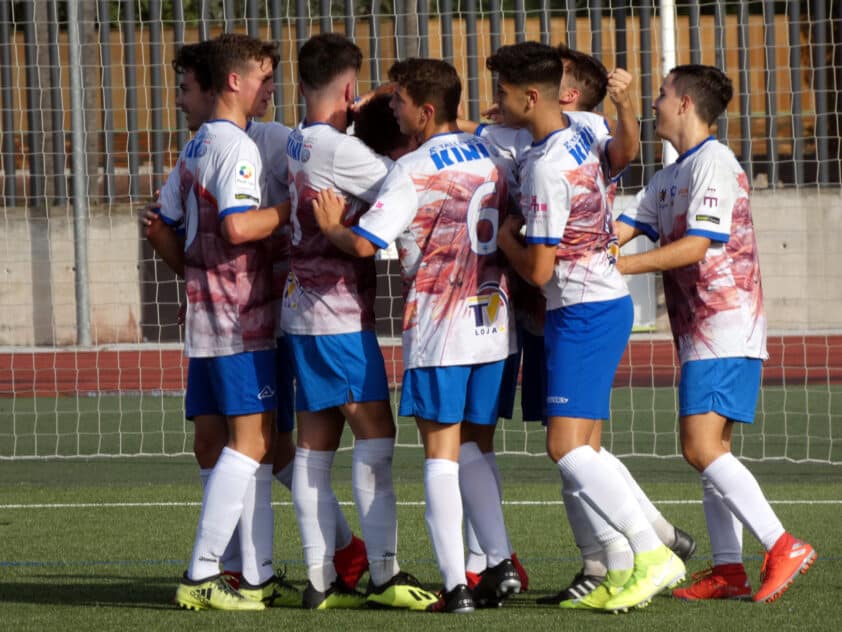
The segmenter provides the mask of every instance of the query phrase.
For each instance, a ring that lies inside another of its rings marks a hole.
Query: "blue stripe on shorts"
[[[633,302],[629,295],[618,299],[575,304],[547,312],[545,323],[545,350],[547,361],[547,416],[604,420],[610,417],[610,395],[615,373],[629,339],[633,322]]]
[[[481,425],[495,425],[498,416],[501,380],[506,359],[483,364],[440,367],[424,367],[409,369],[404,372],[399,415],[412,416],[445,424],[452,424],[466,421]]]
[[[278,404],[276,420],[276,427],[279,432],[293,432],[295,416],[294,411],[295,394],[294,383],[294,361],[292,353],[285,336],[281,336],[276,339],[276,358],[278,393]]]
[[[679,413],[681,417],[714,412],[728,419],[745,423],[753,423],[760,389],[762,362],[759,358],[734,357],[689,361],[682,365],[679,386]]]
[[[294,359],[296,383],[296,411],[318,411],[352,402],[377,401],[388,401],[389,395],[384,360],[374,332],[365,331],[346,334],[324,335],[306,335],[288,334],[286,337]]]

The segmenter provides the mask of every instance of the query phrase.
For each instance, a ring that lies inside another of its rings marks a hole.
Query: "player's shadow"
[[[178,576],[139,578],[135,577],[114,575],[83,575],[43,575],[29,576],[16,581],[0,581],[0,603],[13,604],[48,604],[70,606],[112,606],[127,608],[172,609],[173,599],[178,583]]]

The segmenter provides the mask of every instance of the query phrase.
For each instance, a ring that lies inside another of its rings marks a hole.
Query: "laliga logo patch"
[[[235,170],[235,180],[237,184],[247,185],[253,187],[255,184],[255,168],[250,162],[241,160],[237,164]]]
[[[501,307],[508,307],[507,297],[497,283],[490,282],[482,285],[479,289],[480,294],[467,299],[468,307],[474,318],[475,336],[482,336],[506,331],[507,322],[497,323],[498,316],[509,313],[507,309],[501,309]]]

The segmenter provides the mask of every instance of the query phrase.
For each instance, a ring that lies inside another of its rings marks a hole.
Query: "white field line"
[[[0,510],[33,509],[52,509],[127,508],[183,507],[197,507],[202,506],[200,502],[187,501],[183,502],[169,501],[171,502],[126,502],[104,503],[42,503],[20,504],[0,504]],[[786,499],[782,500],[769,500],[770,504],[775,505],[842,505],[842,499],[828,500],[795,500]],[[514,506],[562,506],[563,502],[559,500],[527,500],[525,501],[503,501],[503,505]],[[702,505],[702,500],[656,500],[652,503],[658,505]],[[399,501],[396,505],[406,507],[425,506],[424,501]],[[291,507],[293,502],[287,501],[271,503],[276,507]],[[354,506],[352,501],[340,501],[339,504],[345,506]]]

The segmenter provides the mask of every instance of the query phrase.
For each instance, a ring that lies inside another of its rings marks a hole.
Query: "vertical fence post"
[[[652,37],[651,10],[648,3],[644,2],[640,7],[639,15],[640,25],[640,54],[641,80],[641,150],[643,165],[643,181],[648,182],[654,173],[655,148],[655,140],[652,110],[653,81],[652,72]]]
[[[111,68],[111,32],[108,0],[99,0],[98,5],[99,45],[101,64],[101,87],[102,109],[101,118],[103,150],[103,195],[110,204],[116,193],[115,187],[114,132],[114,123]]]
[[[140,164],[139,148],[138,101],[137,96],[136,29],[135,10],[134,1],[129,1],[124,4],[126,10],[123,24],[126,95],[127,147],[129,171],[129,195],[132,200],[137,200],[140,195],[139,168]]]
[[[813,70],[815,78],[814,86],[816,105],[816,119],[815,134],[817,151],[818,173],[818,185],[824,185],[829,183],[829,139],[827,101],[827,66],[828,62],[827,49],[827,0],[814,0],[812,21],[814,42],[813,49]]]
[[[74,254],[77,344],[81,346],[90,346],[91,336],[87,243],[88,210],[87,203],[87,162],[84,154],[85,148],[84,136],[85,128],[83,85],[81,73],[81,45],[79,31],[78,8],[78,0],[68,0],[68,34],[71,90],[72,150],[74,238]]]
[[[163,110],[162,96],[163,92],[162,65],[163,52],[161,0],[150,0],[149,4],[150,22],[150,83],[149,89],[151,100],[151,156],[152,164],[151,185],[153,191],[160,188],[164,172],[164,147]]]
[[[6,206],[16,206],[19,201],[17,193],[17,179],[15,159],[16,152],[12,130],[15,130],[14,119],[14,97],[12,85],[12,70],[11,51],[13,43],[10,25],[12,8],[9,0],[1,0],[0,5],[0,94],[2,94],[2,119],[3,127],[2,142],[4,181],[4,200]]]
[[[794,184],[799,188],[804,182],[804,132],[801,93],[799,89],[803,81],[801,66],[800,0],[791,0],[788,4],[788,36],[791,93],[790,104],[792,123],[792,162],[794,172],[793,176]]]
[[[48,21],[49,43],[51,128],[53,157],[52,163],[53,181],[52,204],[64,204],[67,200],[66,161],[64,125],[64,107],[62,95],[61,74],[61,63],[59,45],[59,26],[57,6],[57,0],[50,0],[47,6],[48,12]]]
[[[750,45],[749,36],[749,16],[747,3],[741,2],[738,7],[738,31],[739,85],[740,119],[741,140],[740,161],[750,183],[754,181],[752,136],[751,127],[751,93],[749,73],[749,56],[748,49]]]
[[[676,65],[676,49],[675,4],[674,0],[660,0],[660,23],[662,51],[662,76],[665,77]],[[667,165],[672,164],[678,157],[677,149],[669,142],[663,139],[662,144],[662,164]]]

